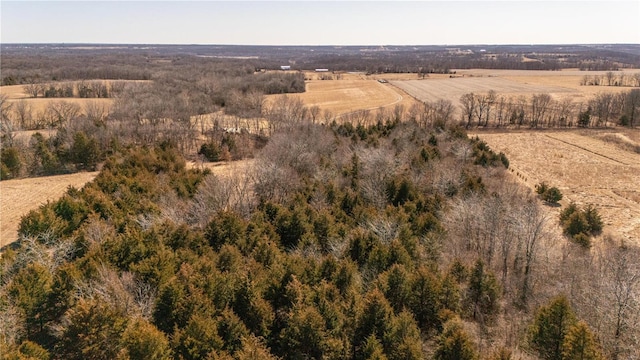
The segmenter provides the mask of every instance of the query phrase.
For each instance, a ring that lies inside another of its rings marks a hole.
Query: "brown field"
[[[500,94],[516,95],[538,93],[551,93],[555,94],[571,92],[571,89],[558,86],[540,85],[523,83],[508,79],[499,77],[489,77],[485,78],[475,77],[457,78],[417,80],[397,81],[392,81],[393,85],[397,86],[422,101],[426,101],[430,102],[440,100],[449,100],[456,104],[462,95],[470,92],[477,93],[486,93],[493,90]]]
[[[640,130],[601,129],[601,130],[518,132],[479,132],[475,134],[488,143],[491,148],[505,153],[510,161],[510,171],[532,189],[543,180],[551,186],[557,186],[562,192],[564,197],[561,203],[565,205],[572,201],[582,205],[593,204],[599,211],[605,224],[604,233],[619,237],[640,246],[640,157],[640,153],[631,150],[630,145],[640,149]],[[560,209],[555,207],[552,212],[556,217]]]
[[[418,99],[422,101],[435,101],[443,99],[452,101],[455,105],[459,105],[459,99],[463,94],[471,92],[478,93],[486,93],[493,90],[502,95],[529,95],[539,93],[547,93],[557,100],[569,97],[577,101],[586,100],[601,92],[614,92],[629,91],[632,87],[598,86],[580,86],[581,81],[585,75],[606,75],[606,71],[592,71],[588,72],[576,70],[548,71],[502,70],[472,69],[474,70],[456,70],[454,75],[431,75],[424,80],[410,79],[409,74],[398,78],[390,77],[392,83]],[[635,69],[623,71],[628,76],[640,72],[640,70]]]
[[[84,172],[73,174],[43,177],[0,181],[0,196],[1,200],[0,215],[0,249],[17,239],[17,232],[21,217],[25,215],[31,210],[36,209],[42,204],[49,200],[54,200],[63,195],[69,186],[80,188],[86,183],[92,180],[99,172]]]
[[[11,86],[4,86],[0,87],[0,94],[6,94],[8,97],[8,103],[11,104],[20,101],[25,101],[31,108],[35,116],[44,112],[49,104],[60,101],[78,104],[82,110],[87,104],[94,103],[105,105],[109,108],[113,103],[113,99],[101,98],[32,98],[24,92],[23,85],[13,85]]]
[[[361,110],[374,110],[384,108],[392,108],[397,105],[401,105],[407,108],[416,102],[413,98],[390,84],[384,84],[372,79],[358,79],[366,76],[359,74],[345,74],[342,80],[309,80],[306,84],[306,92],[299,94],[290,94],[286,96],[300,98],[308,106],[318,106],[321,110],[328,111],[337,116],[343,116]],[[267,104],[276,97],[280,95],[267,96]]]
[[[9,104],[23,100],[30,104],[35,114],[44,112],[47,107],[51,102],[62,101],[78,104],[81,108],[90,103],[96,103],[110,107],[113,103],[113,98],[31,98],[24,90],[24,85],[13,85],[9,86],[0,86],[0,94],[7,95]],[[139,83],[150,82],[146,80],[96,80],[105,83],[112,83],[116,82],[123,83]]]

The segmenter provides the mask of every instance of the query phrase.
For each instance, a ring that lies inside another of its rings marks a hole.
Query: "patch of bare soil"
[[[516,132],[492,133],[478,132],[476,135],[496,151],[505,153],[510,161],[510,171],[531,188],[543,181],[560,189],[564,196],[563,205],[573,202],[581,205],[592,204],[599,210],[605,224],[605,232],[620,237],[626,241],[640,245],[640,166],[640,155],[602,137],[603,133],[613,133],[613,130]],[[623,133],[626,138],[631,138]]]

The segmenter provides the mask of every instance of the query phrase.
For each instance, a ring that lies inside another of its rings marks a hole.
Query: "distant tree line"
[[[528,96],[504,96],[492,91],[486,94],[467,93],[460,97],[460,121],[466,128],[477,127],[521,127],[525,126],[530,128],[553,127],[599,127],[615,125],[619,125],[632,127],[636,126],[640,117],[640,89],[635,89],[615,94],[609,93],[600,93],[586,103],[575,102],[569,98],[559,101],[544,93]],[[425,107],[431,106],[425,103]]]
[[[596,86],[612,86],[635,87],[640,87],[640,72],[631,74],[629,73],[619,72],[615,73],[610,71],[603,75],[586,75],[582,78],[580,83],[581,85]]]
[[[216,64],[229,68],[240,62],[252,71],[256,69],[279,69],[280,65],[294,62],[297,69],[328,68],[335,71],[360,71],[372,73],[449,73],[451,69],[485,68],[489,69],[558,70],[564,68],[578,68],[582,70],[616,71],[622,68],[636,68],[640,67],[636,48],[620,46],[617,50],[578,46],[567,46],[559,48],[552,46],[470,46],[464,51],[453,51],[446,47],[391,47],[384,49],[361,47],[344,47],[337,49],[330,47],[231,47],[227,49],[222,45],[211,50],[205,46],[197,47],[191,52],[187,47],[174,49],[169,46],[154,46],[146,50],[124,46],[119,50],[109,49],[80,50],[62,46],[54,48],[19,48],[3,45],[3,59],[0,69],[2,73],[1,85],[11,85],[97,79],[110,80],[153,80],[160,74],[177,68],[198,67],[205,63]],[[200,53],[212,54],[203,57]],[[525,56],[531,61],[522,61]]]
[[[109,98],[117,96],[125,89],[125,82],[110,82],[106,83],[101,81],[81,81],[79,82],[38,83],[27,84],[23,86],[24,92],[33,98],[41,97],[48,98]]]

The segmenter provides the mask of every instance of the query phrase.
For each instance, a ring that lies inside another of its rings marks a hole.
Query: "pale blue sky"
[[[392,45],[495,44],[636,43],[640,43],[640,1],[385,1],[303,1],[291,2],[257,1],[12,1],[0,0],[1,43],[101,43],[212,44],[299,45]]]

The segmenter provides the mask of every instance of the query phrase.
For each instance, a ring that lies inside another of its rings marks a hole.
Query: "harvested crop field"
[[[572,89],[559,86],[554,86],[531,84],[523,83],[499,77],[490,77],[484,78],[470,77],[468,78],[457,78],[418,80],[396,81],[392,81],[392,84],[400,88],[420,100],[430,102],[440,100],[449,100],[456,104],[461,96],[469,92],[478,93],[486,93],[493,90],[500,94],[511,95],[515,95],[539,93],[565,93],[572,92]]]
[[[635,140],[639,138],[640,130],[613,130],[516,132],[479,132],[475,134],[497,152],[504,152],[510,160],[510,171],[531,188],[543,181],[560,189],[564,196],[562,204],[566,205],[572,201],[581,205],[593,204],[601,214],[605,225],[605,232],[640,246],[640,157],[640,153],[634,150],[640,149],[640,143]],[[558,214],[561,209],[555,209],[554,214]]]
[[[94,179],[98,172],[83,172],[74,174],[22,179],[6,180],[0,182],[0,197],[2,200],[0,210],[0,248],[4,247],[17,239],[17,232],[21,218],[31,210],[36,209],[42,204],[50,200],[55,200],[64,194],[69,186],[80,188],[88,182]]]
[[[406,80],[402,78],[395,79],[389,75],[392,84],[402,89],[411,95],[422,101],[436,101],[442,99],[453,101],[454,105],[459,105],[459,99],[463,94],[471,92],[478,93],[486,93],[493,90],[502,95],[514,96],[547,93],[557,100],[565,98],[571,98],[578,101],[589,99],[599,93],[629,91],[632,87],[604,86],[585,86],[580,84],[584,76],[605,76],[606,72],[570,70],[554,71],[498,70],[473,69],[469,70],[457,70],[453,76],[433,75],[423,80]],[[637,68],[623,71],[625,75],[629,78],[640,72]]]
[[[306,87],[306,92],[301,94],[289,94],[288,97],[298,97],[308,106],[317,106],[322,110],[329,111],[335,115],[343,116],[349,113],[361,110],[374,110],[382,108],[391,108],[396,105],[402,105],[407,108],[414,103],[413,99],[402,91],[397,89],[389,84],[384,84],[374,80],[312,80],[307,82]],[[267,98],[271,98],[282,95],[274,95]]]

